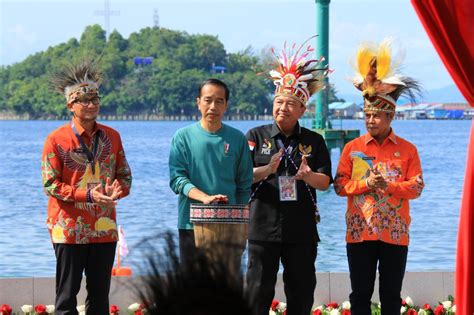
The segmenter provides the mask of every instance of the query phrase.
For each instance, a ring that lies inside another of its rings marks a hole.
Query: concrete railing
[[[55,292],[55,278],[0,278],[0,304],[8,304],[15,310],[19,310],[23,304],[54,304]],[[407,272],[404,279],[402,297],[409,295],[418,306],[426,303],[435,304],[440,301],[444,301],[450,295],[454,295],[454,272]],[[348,299],[350,291],[349,273],[330,273],[317,273],[317,285],[315,293],[315,306],[328,303],[332,301],[340,303]],[[126,278],[114,277],[112,281],[110,299],[111,304],[115,304],[125,310],[130,304],[139,301],[133,287],[139,283],[139,278]],[[279,273],[275,297],[281,301],[285,301],[281,274]],[[78,305],[84,304],[85,298],[85,284],[84,282],[78,297]],[[372,302],[378,302],[378,283],[376,283]]]

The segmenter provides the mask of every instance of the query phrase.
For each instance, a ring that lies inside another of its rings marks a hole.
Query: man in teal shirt
[[[179,215],[178,219],[180,258],[185,261],[191,258],[195,247],[193,226],[190,220],[190,203],[202,203],[207,204],[221,202],[232,204],[247,204],[250,196],[253,173],[253,166],[247,141],[243,133],[236,129],[222,123],[223,116],[228,106],[229,90],[225,83],[216,79],[208,79],[201,84],[196,102],[202,116],[199,122],[178,130],[172,140],[169,159],[170,179],[170,187],[179,197]]]

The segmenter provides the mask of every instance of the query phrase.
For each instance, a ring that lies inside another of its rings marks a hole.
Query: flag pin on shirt
[[[227,156],[228,153],[230,144],[228,143],[224,143],[224,152]]]

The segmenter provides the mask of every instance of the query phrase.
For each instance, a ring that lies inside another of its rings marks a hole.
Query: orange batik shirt
[[[346,221],[347,227],[346,240],[349,244],[369,240],[379,240],[390,244],[409,245],[409,227],[410,223],[409,200],[419,197],[424,187],[421,166],[416,147],[409,142],[395,135],[392,131],[381,146],[370,134],[364,135],[346,144],[341,155],[334,185],[336,193],[341,196],[347,196],[347,204]],[[365,180],[369,177],[371,168],[375,169],[389,182],[386,191],[369,189]]]
[[[99,183],[105,184],[108,177],[111,183],[117,178],[122,188],[121,198],[129,194],[132,179],[131,172],[124,153],[119,133],[112,128],[96,123],[92,137],[73,119],[74,126],[77,132],[91,151],[94,139],[98,139],[97,149],[94,156],[95,164],[93,172],[91,164],[87,162],[87,156],[73,130],[71,123],[61,126],[49,135],[45,143],[42,158],[42,175],[45,192],[49,196],[47,224],[53,243],[79,244],[113,242],[117,242],[116,208],[104,208],[87,201],[87,190],[93,188]],[[95,137],[98,132],[99,136]]]

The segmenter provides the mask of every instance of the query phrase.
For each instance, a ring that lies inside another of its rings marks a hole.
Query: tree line
[[[0,67],[0,111],[22,114],[28,113],[32,118],[54,117],[63,117],[67,115],[64,96],[52,91],[48,83],[51,74],[65,63],[91,56],[99,58],[101,67],[104,73],[104,81],[101,87],[101,113],[107,115],[194,115],[198,113],[195,103],[199,84],[206,79],[213,77],[223,80],[228,85],[231,92],[228,114],[263,114],[266,110],[270,115],[272,104],[271,93],[275,86],[263,76],[257,74],[267,71],[272,57],[267,53],[257,54],[249,47],[237,53],[227,53],[223,45],[216,36],[201,34],[193,35],[183,32],[156,27],[143,29],[126,39],[117,31],[112,32],[107,39],[106,33],[98,24],[86,27],[79,40],[73,38],[65,43],[49,47],[47,50],[31,55],[21,62],[12,65]],[[135,61],[137,57],[151,57],[151,64],[139,64]],[[212,70],[214,66],[225,66],[225,73],[216,73]],[[338,100],[332,87],[329,92],[330,100]]]

